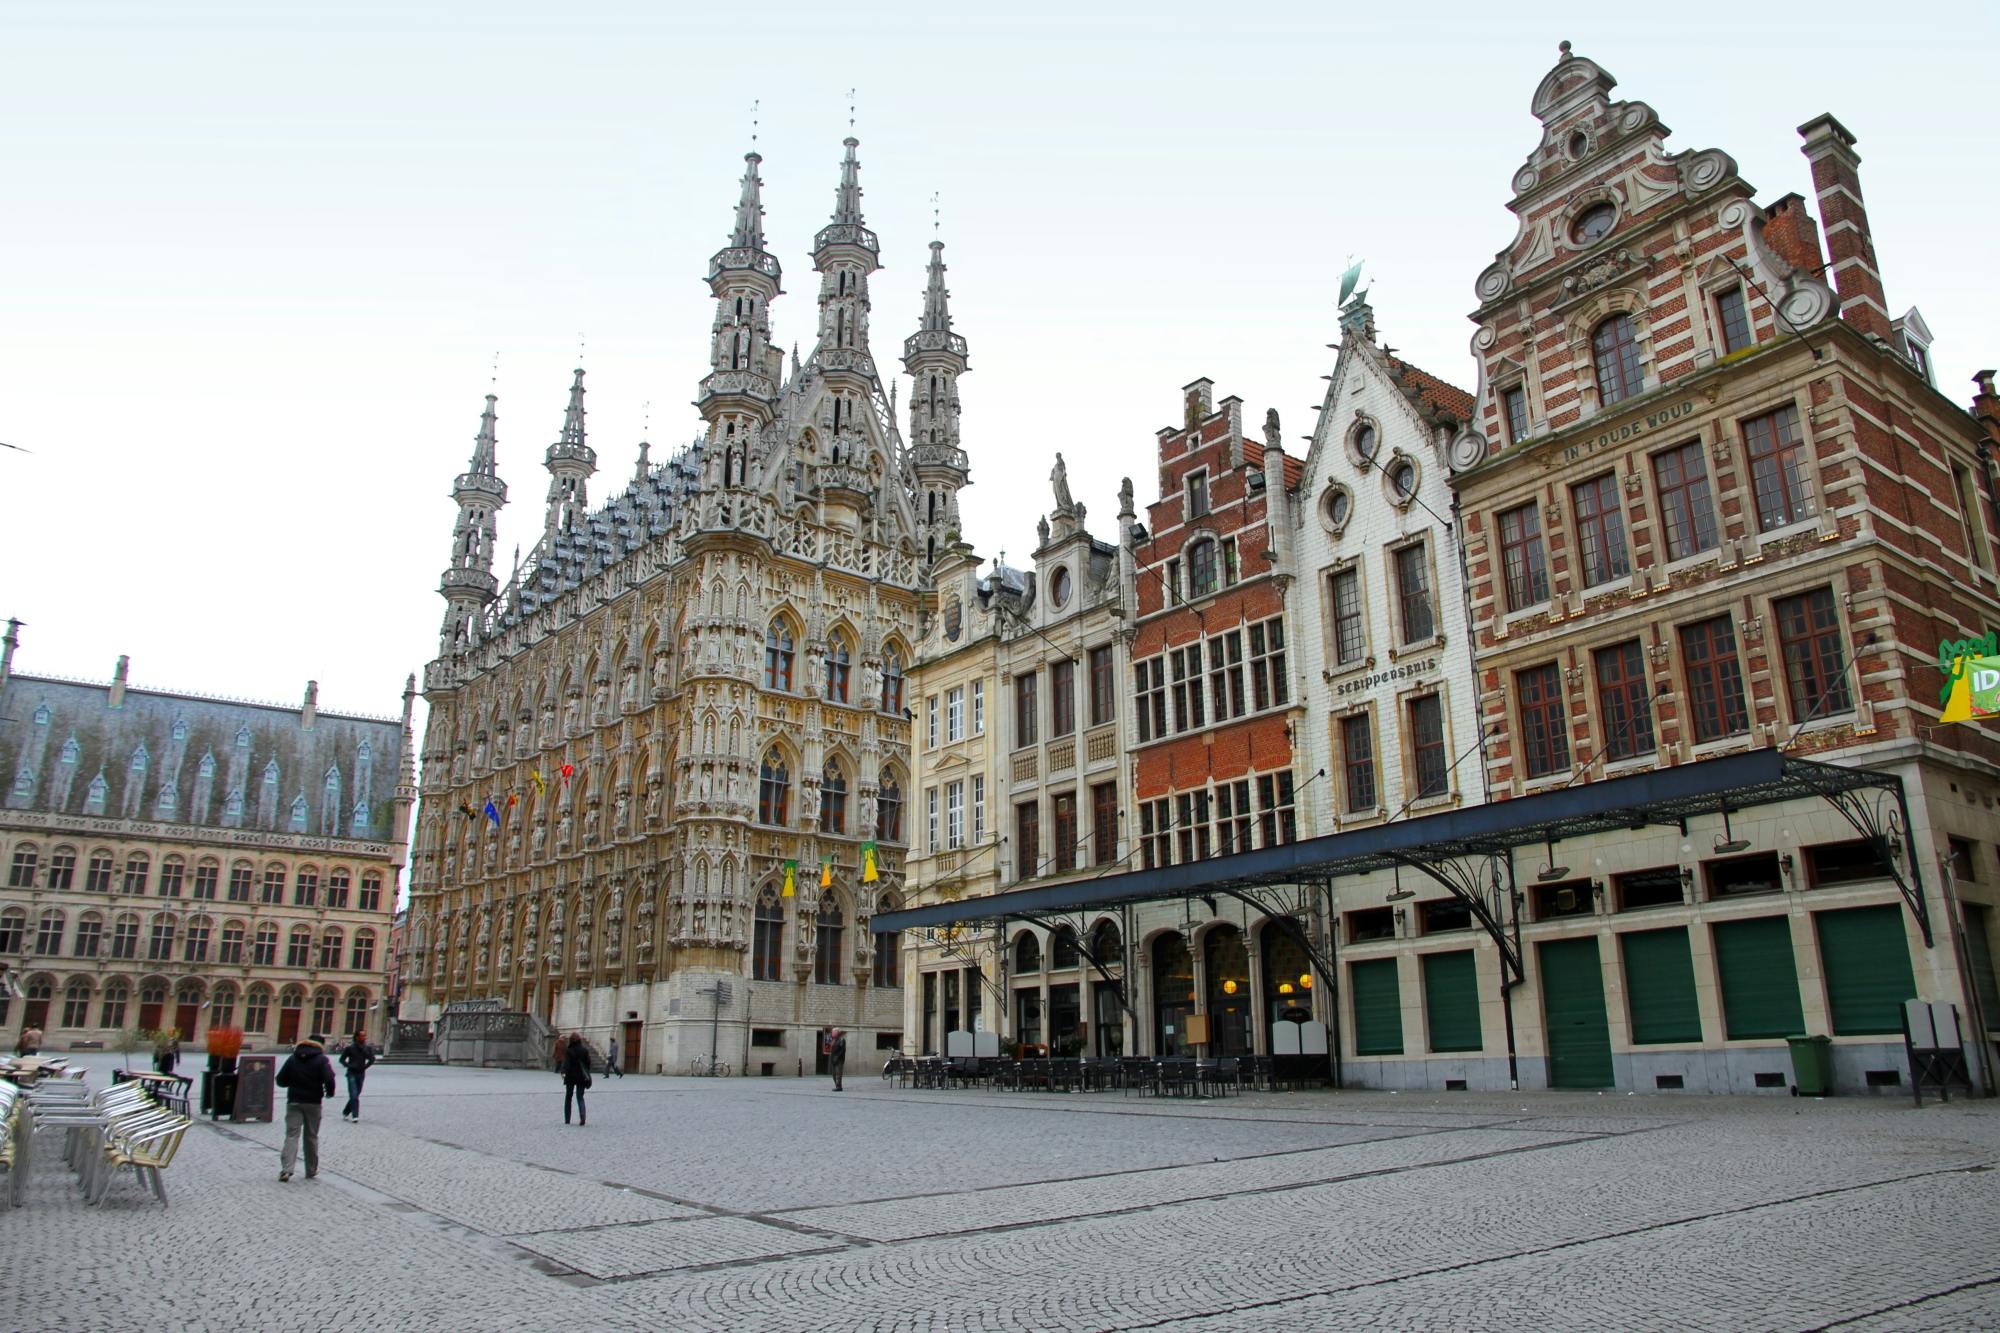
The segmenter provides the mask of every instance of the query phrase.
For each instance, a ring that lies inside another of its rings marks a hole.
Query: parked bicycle
[[[690,1061],[690,1073],[695,1076],[726,1077],[730,1075],[730,1063],[699,1054]]]

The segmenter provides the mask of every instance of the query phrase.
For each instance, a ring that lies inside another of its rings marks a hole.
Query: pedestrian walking
[[[42,1028],[31,1026],[23,1029],[17,1041],[17,1054],[21,1056],[30,1056],[38,1054],[43,1037]]]
[[[359,1122],[359,1101],[367,1071],[378,1058],[377,1054],[367,1041],[364,1032],[356,1031],[351,1042],[340,1054],[340,1062],[345,1070],[348,1098],[342,1113],[343,1119]]]
[[[828,1046],[829,1070],[833,1080],[833,1091],[843,1091],[844,1064],[847,1051],[846,1033],[838,1028],[833,1028],[830,1034]]]
[[[567,1038],[560,1064],[560,1072],[565,1087],[564,1108],[564,1121],[567,1126],[571,1118],[571,1105],[573,1099],[579,1128],[587,1123],[585,1104],[585,1091],[593,1084],[589,1068],[588,1051],[579,1033],[573,1033]]]
[[[606,1074],[623,1078],[619,1057],[619,1048],[616,1038],[612,1038],[609,1043],[606,1059]]]
[[[332,1063],[326,1056],[321,1036],[315,1033],[299,1043],[275,1076],[276,1084],[287,1089],[286,1132],[281,1157],[280,1183],[289,1181],[297,1162],[300,1139],[304,1140],[306,1179],[314,1178],[318,1170],[318,1139],[323,1099],[336,1093],[336,1083]]]

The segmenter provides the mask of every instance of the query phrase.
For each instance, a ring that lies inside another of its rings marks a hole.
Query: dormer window
[[[1590,206],[1577,216],[1571,225],[1570,233],[1572,241],[1579,245],[1590,245],[1603,238],[1612,228],[1616,219],[1616,210],[1612,204],[1605,202]]]

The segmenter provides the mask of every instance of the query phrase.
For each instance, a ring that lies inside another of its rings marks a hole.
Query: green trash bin
[[[1788,1039],[1794,1074],[1793,1095],[1825,1096],[1830,1094],[1832,1078],[1830,1037],[1822,1036],[1796,1036]]]

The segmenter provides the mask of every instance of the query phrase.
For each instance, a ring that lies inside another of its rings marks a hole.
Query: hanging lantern
[[[1294,988],[1290,982],[1281,982],[1277,988],[1278,994],[1282,996],[1288,996],[1294,993]]]
[[[1300,974],[1299,981],[1299,985],[1302,990],[1310,990],[1313,985],[1313,980],[1310,973]]]
[[[1222,989],[1226,995],[1232,995],[1236,994],[1238,987],[1237,982],[1233,979],[1228,979],[1223,982]]]

